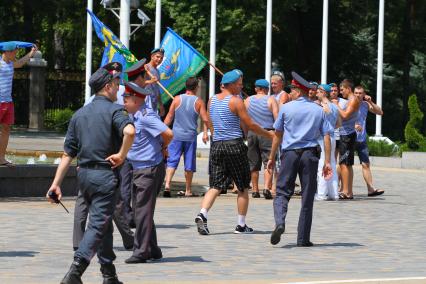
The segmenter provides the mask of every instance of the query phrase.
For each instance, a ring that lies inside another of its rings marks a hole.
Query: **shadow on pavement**
[[[157,263],[161,262],[162,263],[166,262],[170,263],[179,262],[202,262],[206,263],[211,261],[204,260],[201,256],[183,256],[181,257],[165,257],[158,261],[152,262],[147,262],[150,263]]]
[[[159,224],[161,225],[156,225],[157,230],[158,229],[160,228],[171,229],[188,229],[195,226],[196,225],[180,224],[169,224],[165,225],[163,224]]]
[[[313,247],[310,248],[323,247],[364,247],[364,245],[357,243],[328,243],[317,244],[315,243]],[[282,248],[288,248],[286,249],[298,248],[296,244],[289,244],[281,247]]]
[[[0,257],[33,257],[37,254],[40,252],[34,251],[6,251],[4,252],[0,251]]]
[[[126,251],[131,252],[134,250],[132,249],[125,249],[124,247],[120,246],[114,246],[113,249],[115,251],[122,251],[120,252]],[[161,249],[175,249],[179,247],[171,246],[160,246]]]

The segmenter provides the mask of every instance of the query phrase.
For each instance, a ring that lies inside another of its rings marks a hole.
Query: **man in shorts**
[[[357,86],[354,90],[355,96],[360,100],[361,104],[359,110],[358,119],[355,125],[357,136],[355,147],[356,152],[357,151],[362,168],[363,176],[367,186],[368,192],[369,197],[380,195],[384,193],[385,190],[377,189],[373,186],[372,175],[370,167],[369,154],[367,142],[366,125],[366,119],[369,111],[370,112],[377,115],[383,115],[383,112],[381,108],[373,102],[370,96],[366,95],[364,88],[361,86]]]
[[[7,42],[3,45],[2,54],[0,61],[0,131],[0,166],[14,166],[13,164],[6,160],[5,156],[10,134],[10,128],[13,123],[14,125],[14,106],[12,96],[12,88],[14,69],[23,67],[27,63],[37,50],[37,46],[33,46],[30,52],[18,60],[16,60],[16,56],[18,49],[16,42]]]
[[[209,180],[210,188],[206,193],[202,202],[200,213],[196,216],[195,221],[199,234],[206,235],[210,233],[207,226],[207,215],[208,211],[213,205],[216,198],[220,195],[221,191],[227,188],[229,183],[227,177],[230,176],[238,189],[237,203],[238,209],[238,224],[235,229],[234,233],[241,234],[252,233],[253,229],[247,226],[245,220],[248,209],[249,198],[248,193],[250,181],[250,170],[247,155],[247,147],[244,143],[243,136],[240,126],[242,122],[249,129],[259,135],[272,139],[274,133],[265,130],[253,121],[249,116],[242,100],[238,95],[242,89],[242,78],[239,71],[233,70],[224,74],[221,81],[223,87],[221,93],[214,95],[209,101],[208,105],[209,125],[212,136],[212,142],[209,159],[209,169],[210,175]]]
[[[347,105],[343,108],[340,107],[339,103],[335,103],[338,107],[340,115],[342,119],[342,125],[340,128],[339,160],[342,182],[342,191],[339,197],[341,199],[353,199],[353,172],[354,156],[356,136],[355,125],[358,117],[358,113],[360,102],[353,92],[353,81],[346,79],[340,83],[340,91],[343,97],[348,100]]]
[[[199,115],[203,122],[203,141],[205,144],[208,140],[207,128],[208,120],[205,104],[202,100],[197,97],[197,91],[199,87],[199,80],[195,77],[189,77],[186,81],[186,92],[174,98],[164,122],[166,125],[170,126],[174,118],[173,129],[174,138],[168,147],[168,153],[166,174],[165,189],[163,197],[171,197],[170,188],[171,181],[179,163],[181,156],[184,155],[184,163],[186,184],[186,188],[185,192],[179,190],[178,195],[188,197],[194,196],[191,189],[193,174],[196,170],[197,129]]]

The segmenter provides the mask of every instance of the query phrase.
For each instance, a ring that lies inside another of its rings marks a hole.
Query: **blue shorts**
[[[181,141],[173,139],[171,143],[169,144],[168,148],[168,152],[169,156],[167,160],[167,167],[177,169],[180,161],[180,157],[184,154],[184,167],[186,171],[196,172],[196,154],[197,142],[196,140],[192,141]]]
[[[368,164],[370,163],[369,158],[369,152],[367,144],[365,140],[364,142],[356,142],[355,146],[355,150],[357,151],[360,162],[361,163]]]

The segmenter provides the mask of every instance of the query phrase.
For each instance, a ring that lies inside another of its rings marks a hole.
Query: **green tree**
[[[409,97],[408,103],[409,113],[410,118],[405,128],[405,138],[407,145],[410,150],[426,150],[426,140],[424,136],[420,133],[420,129],[422,125],[423,115],[421,111],[417,102],[417,95],[413,95]]]

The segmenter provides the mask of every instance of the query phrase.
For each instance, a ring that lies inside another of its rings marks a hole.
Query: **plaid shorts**
[[[219,190],[224,190],[228,188],[230,178],[234,181],[239,191],[243,191],[249,188],[251,178],[247,152],[248,148],[244,143],[242,139],[232,139],[234,140],[222,141],[217,141],[212,143],[210,153],[210,157],[209,170],[210,174],[209,181],[210,187]]]

